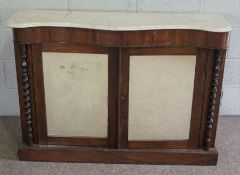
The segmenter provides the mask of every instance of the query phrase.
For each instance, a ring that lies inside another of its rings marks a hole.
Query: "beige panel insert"
[[[45,91],[46,111],[48,136],[77,137],[94,137],[107,138],[107,122],[108,110],[107,106],[108,90],[108,54],[95,54],[73,53],[42,52],[43,64],[44,83]]]
[[[195,74],[196,56],[190,55],[192,56],[174,56],[162,55],[160,56],[131,56],[130,59],[129,105],[129,140],[135,141],[166,140],[182,140],[189,139],[190,121],[192,104],[194,81]]]

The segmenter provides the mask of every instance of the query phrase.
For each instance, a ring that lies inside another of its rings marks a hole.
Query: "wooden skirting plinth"
[[[18,150],[20,160],[31,161],[40,161],[63,162],[70,162],[93,163],[108,163],[125,164],[123,163],[132,164],[158,164],[181,165],[216,165],[218,156],[216,149],[212,148],[208,151],[205,151],[197,149],[141,149],[111,149],[97,148],[99,149],[84,148],[56,147],[30,147],[24,148]]]

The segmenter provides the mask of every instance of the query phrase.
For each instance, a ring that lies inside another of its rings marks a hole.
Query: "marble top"
[[[231,30],[231,26],[229,24],[222,16],[217,14],[195,13],[152,13],[118,12],[107,12],[73,11],[63,11],[35,10],[26,11],[18,12],[7,21],[7,25],[13,28],[22,28],[43,26],[60,27],[71,27],[103,30],[120,31],[152,30],[157,29],[187,29],[208,31],[215,32],[226,32]]]

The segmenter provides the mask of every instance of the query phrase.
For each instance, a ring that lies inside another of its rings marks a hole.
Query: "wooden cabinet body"
[[[118,31],[64,27],[54,27],[44,26],[38,27],[14,28],[14,37],[22,127],[23,139],[29,146],[19,149],[19,156],[21,160],[83,162],[116,163],[178,164],[207,165],[216,165],[218,155],[215,147],[215,141],[224,65],[228,36],[228,32],[210,32],[201,30],[183,29],[161,29],[133,31]]]

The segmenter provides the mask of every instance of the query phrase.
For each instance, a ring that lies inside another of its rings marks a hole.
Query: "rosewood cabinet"
[[[156,14],[109,12],[75,12],[53,11],[31,11],[18,13],[8,21],[9,26],[13,27],[21,119],[23,140],[26,144],[25,148],[19,148],[19,160],[82,162],[113,163],[179,164],[196,165],[216,165],[218,156],[215,146],[215,140],[221,91],[225,57],[230,26],[222,17],[217,15],[191,14]]]

